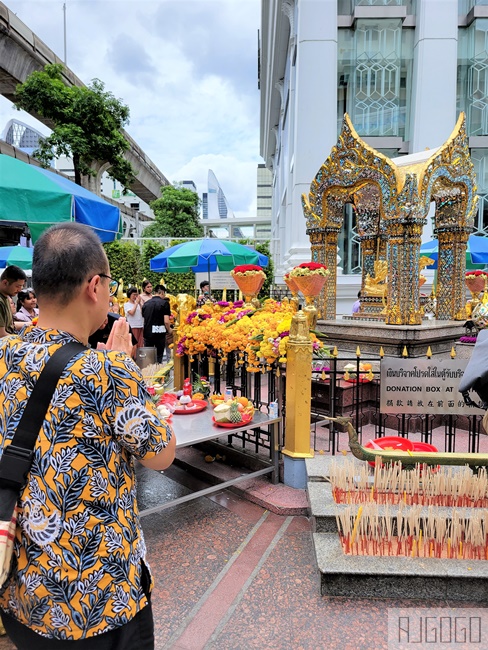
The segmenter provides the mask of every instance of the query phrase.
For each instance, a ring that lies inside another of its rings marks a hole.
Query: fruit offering
[[[179,403],[181,408],[187,409],[193,407],[193,404],[191,395],[187,395],[183,394],[179,399]]]
[[[369,363],[365,363],[359,362],[359,381],[364,382],[371,381],[374,377],[372,370],[372,365]],[[344,380],[349,381],[356,381],[357,377],[357,363],[349,363],[344,366]]]
[[[212,400],[215,406],[214,411],[214,417],[216,422],[225,423],[233,423],[238,424],[242,422],[248,422],[252,419],[254,412],[254,408],[251,402],[246,397],[240,397],[224,401],[223,399],[216,400]]]

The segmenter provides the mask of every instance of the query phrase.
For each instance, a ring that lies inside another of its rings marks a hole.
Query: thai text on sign
[[[471,415],[476,414],[485,415],[483,410],[465,405],[464,400],[458,388],[468,361],[464,359],[412,359],[384,358],[381,363],[380,412],[387,413],[435,414]]]

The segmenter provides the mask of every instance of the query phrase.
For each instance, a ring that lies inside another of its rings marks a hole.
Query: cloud
[[[152,81],[157,74],[157,69],[144,47],[133,37],[129,34],[125,33],[121,33],[116,36],[111,43],[107,53],[107,60],[112,66],[115,72],[136,85],[143,85]]]
[[[68,64],[75,74],[87,84],[94,78],[102,79],[106,88],[130,107],[130,122],[126,129],[169,180],[193,179],[201,192],[206,190],[208,168],[215,172],[235,214],[255,214],[256,168],[259,159],[259,94],[257,88],[257,33],[260,17],[260,0],[142,0],[127,2],[120,0],[67,0],[67,46]],[[12,1],[8,5],[58,56],[63,57],[63,0]],[[13,113],[0,98],[0,131]],[[24,122],[29,120],[16,113]]]

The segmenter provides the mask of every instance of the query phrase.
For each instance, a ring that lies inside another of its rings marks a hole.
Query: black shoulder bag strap
[[[59,379],[69,360],[77,354],[87,349],[83,344],[76,342],[69,342],[56,350],[44,367],[32,391],[11,443],[4,448],[0,463],[0,488],[3,493],[0,502],[0,520],[5,520],[5,516],[10,519],[16,501],[25,482],[32,463],[34,446]]]

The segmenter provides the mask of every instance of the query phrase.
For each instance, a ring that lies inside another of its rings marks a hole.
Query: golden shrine
[[[470,158],[465,125],[465,115],[461,113],[451,137],[442,146],[423,155],[405,157],[409,162],[393,161],[365,143],[357,134],[347,114],[337,143],[311,183],[309,195],[302,195],[302,203],[312,250],[312,261],[326,264],[331,274],[318,302],[320,317],[327,320],[336,318],[337,247],[339,234],[343,226],[345,204],[352,204],[355,215],[362,256],[361,311],[367,316],[368,312],[390,325],[418,325],[422,323],[423,309],[420,301],[421,269],[419,258],[422,233],[431,203],[435,203],[433,231],[439,245],[435,316],[438,321],[466,320],[465,294],[466,247],[473,225],[478,200],[474,167]]]

